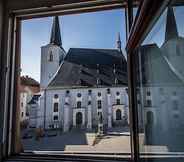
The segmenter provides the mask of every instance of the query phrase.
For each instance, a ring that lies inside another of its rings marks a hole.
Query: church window
[[[151,100],[147,100],[147,106],[151,107],[152,105],[152,101]]]
[[[58,98],[58,94],[55,94],[54,97],[56,100]]]
[[[119,96],[120,94],[120,92],[116,92],[116,95]]]
[[[49,61],[52,62],[53,60],[53,56],[52,52],[50,52],[49,57]]]
[[[88,105],[91,105],[91,101],[88,101]]]
[[[81,108],[81,101],[77,101],[77,108]]]
[[[109,95],[110,93],[110,89],[108,87],[107,92]]]
[[[88,93],[91,94],[92,92],[92,90],[88,90]]]
[[[99,101],[98,99],[97,104],[98,109],[101,109],[102,108],[102,104],[100,99]]]
[[[151,96],[151,92],[149,91],[147,91],[147,96]]]
[[[78,92],[77,97],[81,97],[82,96],[80,92],[79,94]]]
[[[24,112],[22,112],[21,114],[22,118],[24,116]]]
[[[120,99],[116,99],[116,104],[119,105],[120,105]]]
[[[98,94],[99,98],[101,95],[101,93],[99,91]]]
[[[140,100],[137,100],[137,104],[141,104]]]
[[[56,121],[58,120],[58,115],[54,115],[53,120]]]
[[[58,103],[54,103],[54,112],[58,112]]]

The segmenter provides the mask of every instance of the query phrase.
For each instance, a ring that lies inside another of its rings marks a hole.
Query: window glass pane
[[[163,12],[152,28],[143,42],[138,48],[136,52],[135,62],[136,66],[136,90],[138,115],[139,137],[139,149],[141,153],[151,153],[160,154],[165,153],[174,155],[175,153],[180,154],[184,149],[184,142],[183,138],[184,132],[183,125],[184,127],[184,111],[183,107],[184,103],[184,66],[183,62],[184,58],[184,24],[182,19],[184,15],[184,6],[175,6],[173,2],[173,5],[168,6]]]

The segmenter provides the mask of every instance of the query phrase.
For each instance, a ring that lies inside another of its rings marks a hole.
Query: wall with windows
[[[108,114],[107,92],[107,88],[93,88],[89,89],[85,88],[82,88],[78,89],[69,89],[69,112],[70,110],[69,117],[69,123],[72,124],[77,123],[73,120],[75,120],[76,116],[74,115],[80,112],[86,116],[82,119],[85,119],[85,122],[83,124],[87,125],[88,120],[88,105],[90,104],[92,108],[92,124],[93,126],[98,124],[98,110],[97,112],[99,105],[102,112],[103,117],[103,121],[107,126]],[[43,128],[44,117],[45,119],[46,128],[52,127],[51,125],[55,124],[56,126],[54,127],[62,127],[62,126],[64,122],[64,112],[66,100],[66,89],[61,90],[53,89],[49,89],[41,96],[40,101],[41,103],[42,101],[41,108],[40,107],[41,112],[40,116],[42,117],[39,122]],[[124,115],[125,117],[125,112],[128,113],[128,101],[127,88],[125,87],[112,87],[110,88],[112,105],[118,105],[117,104],[117,98],[119,99],[118,104],[124,106],[119,106],[121,111],[122,111],[122,120]],[[54,112],[54,109],[56,105],[56,102],[58,107],[58,111]],[[91,98],[89,103],[89,91],[91,92],[90,96]],[[46,99],[46,103],[43,102],[43,101],[44,96]],[[57,94],[57,98],[56,100],[56,96]],[[45,105],[45,110],[44,108]],[[127,110],[122,110],[125,109]],[[113,110],[113,106],[112,107]]]

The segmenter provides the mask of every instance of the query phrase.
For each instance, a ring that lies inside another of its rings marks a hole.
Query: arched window
[[[116,109],[116,120],[122,120],[122,116],[121,111],[119,108],[117,111]]]
[[[81,101],[77,101],[77,108],[81,108]]]
[[[58,112],[58,103],[56,103],[58,102],[54,103],[54,112]]]
[[[50,52],[49,57],[49,61],[52,62],[53,60],[53,56],[52,52]]]
[[[58,94],[55,94],[54,97],[56,100],[58,98]]]

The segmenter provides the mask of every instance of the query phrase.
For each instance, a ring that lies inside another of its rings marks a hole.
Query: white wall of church
[[[66,55],[64,50],[59,47],[59,46],[51,44],[47,44],[49,45],[43,46],[41,48],[41,77],[40,84],[42,89],[46,88],[49,82],[57,71],[60,65],[60,61],[62,61],[65,55]]]
[[[69,123],[71,128],[76,122],[75,116],[73,114],[74,112],[78,112],[80,109],[76,110],[77,108],[77,101],[81,101],[81,108],[81,112],[86,115],[83,119],[86,121],[82,121],[85,126],[87,126],[88,122],[88,91],[91,90],[91,107],[92,113],[91,111],[92,117],[92,127],[97,126],[98,122],[97,107],[97,101],[99,98],[98,93],[101,93],[102,106],[103,122],[104,125],[107,125],[108,121],[108,115],[107,94],[107,89],[109,88],[111,93],[111,99],[112,105],[116,105],[117,92],[119,92],[120,104],[123,104],[125,109],[127,109],[127,110],[123,112],[128,112],[128,99],[126,89],[127,87],[109,87],[107,88],[87,88],[67,89],[67,90],[71,91],[69,93],[69,104],[68,106],[70,110],[69,115]],[[45,116],[45,129],[49,128],[54,125],[57,125],[57,127],[63,127],[65,116],[64,116],[66,89],[55,89],[57,88],[53,89],[47,89],[40,99],[41,107],[40,106],[42,116]],[[53,106],[55,95],[58,95],[58,113],[53,112],[54,107]],[[40,124],[39,126],[43,127],[44,119],[42,118],[43,119],[38,118]],[[58,120],[54,120],[54,115],[58,115]],[[82,97],[77,97],[78,93],[80,93]],[[111,117],[113,118],[113,116],[111,113]],[[44,100],[46,101],[44,104]]]

